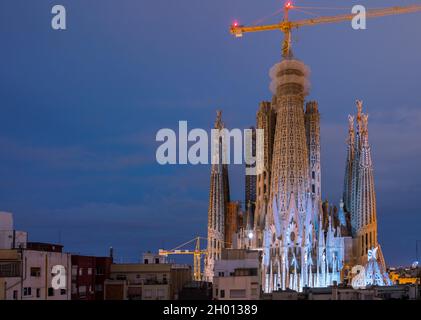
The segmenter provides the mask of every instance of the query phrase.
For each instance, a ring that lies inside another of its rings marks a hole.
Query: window
[[[30,273],[31,277],[40,277],[41,273],[41,268],[39,267],[31,267],[30,269]]]
[[[218,294],[218,289],[216,287],[215,291],[215,295],[217,298]]]
[[[42,289],[38,288],[36,290],[36,296],[38,299],[41,295],[41,290]]]
[[[79,271],[79,276],[82,276],[83,274],[83,268],[80,268]]]
[[[159,264],[159,258],[155,258],[155,264]]]
[[[257,276],[257,268],[238,268],[240,269],[235,269],[235,276]]]
[[[221,290],[220,292],[220,296],[221,298],[225,298],[225,290]]]
[[[88,275],[92,275],[92,268],[88,268]]]
[[[148,264],[149,260],[148,262],[148,259],[144,259],[144,264]]]
[[[66,289],[60,289],[60,293],[61,295],[65,295],[66,293]]]
[[[95,286],[95,290],[98,291],[103,291],[103,287],[102,284],[96,284]]]
[[[48,290],[48,296],[54,296],[54,289],[51,287],[49,287]]]
[[[23,294],[25,296],[31,296],[31,287],[24,287]]]
[[[13,263],[7,262],[1,262],[0,265],[0,277],[19,277],[20,275],[20,264],[17,262],[11,262]]]
[[[165,290],[163,289],[157,289],[157,298],[161,300],[166,298],[165,295]]]
[[[316,185],[312,184],[312,193],[315,193],[315,186]]]
[[[18,292],[19,291],[15,290],[13,292],[13,300],[17,300],[18,298]]]
[[[312,179],[315,179],[315,173],[316,172],[312,171]]]
[[[218,276],[220,277],[224,277],[224,272],[218,272]]]
[[[152,298],[152,290],[150,289],[146,289],[144,292],[144,297],[147,298]]]
[[[97,266],[96,269],[96,274],[99,275],[104,275],[104,268],[101,266]]]
[[[230,290],[230,298],[238,299],[239,298],[245,298],[246,296],[246,290],[244,289],[232,289],[234,290]]]

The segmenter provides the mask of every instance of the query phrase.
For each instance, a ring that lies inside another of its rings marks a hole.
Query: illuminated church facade
[[[320,116],[317,101],[305,101],[309,89],[308,68],[304,63],[291,57],[285,59],[273,67],[270,72],[273,98],[260,104],[256,118],[256,128],[262,130],[264,136],[260,168],[251,188],[247,184],[252,179],[246,179],[246,189],[254,190],[253,203],[245,203],[246,210],[236,221],[236,232],[228,237],[230,241],[223,234],[223,230],[232,230],[232,226],[222,225],[228,221],[232,224],[233,219],[227,219],[227,206],[228,170],[218,165],[212,165],[210,197],[208,215],[208,253],[205,263],[205,280],[212,281],[212,267],[224,248],[251,249],[262,251],[261,270],[262,288],[264,292],[290,289],[301,292],[304,287],[326,287],[334,284],[351,281],[353,267],[357,265],[367,265],[370,259],[370,270],[375,270],[376,278],[381,278],[384,284],[388,283],[383,256],[377,241],[377,220],[372,158],[368,136],[368,116],[362,112],[362,102],[357,101],[357,116],[349,116],[349,128],[343,198],[338,208],[322,200],[320,136]],[[372,249],[377,253],[375,267],[373,267]],[[215,220],[222,224],[215,231]],[[217,123],[221,122],[219,113]]]

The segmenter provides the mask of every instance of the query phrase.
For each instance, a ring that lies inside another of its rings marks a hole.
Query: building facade
[[[215,266],[215,275],[213,281],[213,298],[217,300],[256,300],[260,299],[261,288],[260,265],[260,252],[240,249],[224,249],[220,260],[216,261]]]
[[[104,281],[110,277],[110,267],[112,263],[112,257],[98,257],[92,256],[72,255],[71,258],[72,263],[71,280],[71,296],[72,300],[104,300]]]
[[[71,255],[63,252],[63,246],[56,244],[32,242],[27,242],[27,233],[22,231],[15,231],[13,225],[13,217],[11,213],[2,212],[0,215],[0,286],[2,290],[0,298],[8,300],[70,300],[71,294],[71,279],[70,275],[71,265]],[[59,268],[59,272],[55,271]]]
[[[47,244],[42,244],[42,248],[36,246],[39,244],[27,244],[31,246],[31,249],[0,249],[0,281],[3,285],[5,292],[3,297],[7,300],[70,300],[71,296],[70,290],[71,284],[71,279],[68,275],[71,268],[71,259],[70,254],[62,252],[62,246],[50,245],[50,249],[47,248]],[[63,288],[55,289],[53,285],[53,268],[58,265],[64,267],[66,271],[66,276],[60,280],[65,282]]]
[[[111,264],[110,271],[110,277],[104,282],[104,292],[105,300],[164,300],[177,299],[180,292],[184,285],[192,280],[192,271],[190,266],[186,265],[181,265],[166,263],[151,263],[118,264]]]

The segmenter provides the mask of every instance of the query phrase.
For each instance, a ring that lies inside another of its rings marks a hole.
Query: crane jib
[[[232,34],[240,38],[244,33],[265,31],[280,30],[283,32],[288,32],[292,29],[304,26],[308,26],[329,23],[348,21],[352,20],[357,14],[342,14],[344,15],[332,16],[327,16],[295,21],[291,21],[285,20],[276,24],[256,26],[233,25],[230,30]],[[373,10],[366,11],[366,17],[371,18],[410,13],[421,11],[421,5],[413,5],[411,6],[397,6],[388,8]]]

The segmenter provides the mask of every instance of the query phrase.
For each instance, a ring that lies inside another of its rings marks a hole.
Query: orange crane
[[[207,254],[207,250],[201,250],[200,245],[200,239],[206,239],[201,237],[195,237],[195,238],[184,243],[170,250],[159,249],[159,256],[178,255],[193,255],[194,263],[193,279],[196,281],[202,281],[201,264],[201,256]],[[195,242],[195,250],[182,250],[181,248],[186,246]]]
[[[291,32],[294,28],[329,23],[333,23],[353,20],[356,14],[346,14],[334,16],[316,17],[316,18],[294,21],[289,21],[289,10],[296,8],[301,8],[293,5],[291,1],[288,1],[284,6],[284,18],[280,23],[268,25],[254,26],[245,26],[235,23],[230,27],[230,32],[237,37],[242,37],[244,33],[264,31],[279,30],[284,33],[284,38],[282,48],[282,56],[289,59],[292,55],[291,48]],[[412,5],[410,6],[398,6],[373,10],[369,10],[365,13],[367,18],[371,18],[392,15],[409,13],[421,11],[421,5]]]

